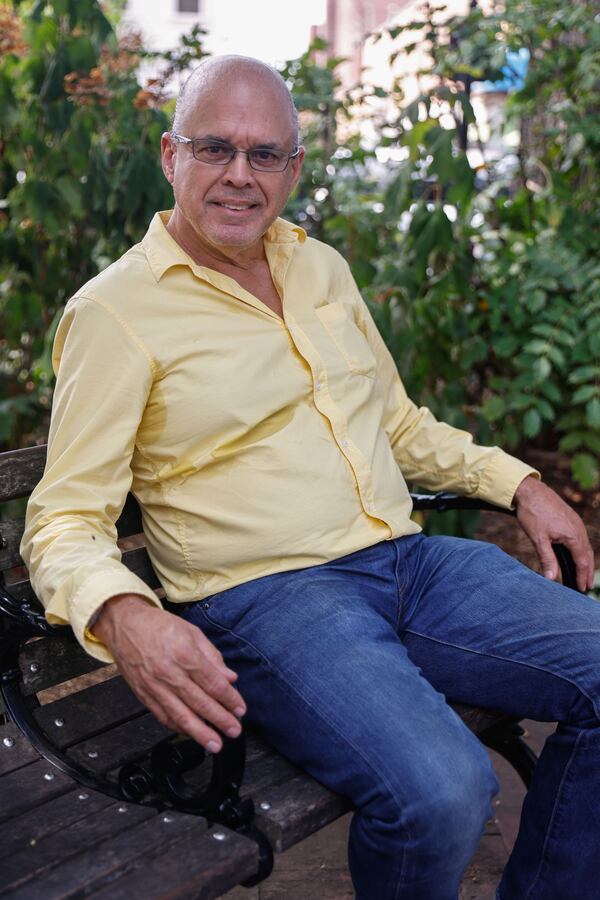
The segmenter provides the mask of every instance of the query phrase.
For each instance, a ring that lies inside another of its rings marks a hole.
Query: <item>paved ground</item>
[[[346,844],[350,815],[342,818],[317,834],[276,858],[275,870],[269,879],[253,889],[237,888],[226,895],[227,900],[350,900],[354,897],[346,866]],[[501,783],[501,790],[495,802],[495,818],[488,825],[477,852],[463,879],[460,900],[493,900],[495,887],[516,836],[524,789],[518,777],[504,760],[491,754]],[[536,723],[526,723],[528,740],[535,751],[539,752],[546,736],[553,731],[553,726]]]

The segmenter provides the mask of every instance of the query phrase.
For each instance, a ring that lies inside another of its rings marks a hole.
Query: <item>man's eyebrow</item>
[[[214,141],[212,142],[224,144],[228,146],[233,146],[229,140],[219,136],[208,134],[210,135],[203,135],[195,138],[195,140]],[[250,147],[249,149],[265,149],[267,150],[272,149],[279,150],[283,148],[276,142],[260,142]]]

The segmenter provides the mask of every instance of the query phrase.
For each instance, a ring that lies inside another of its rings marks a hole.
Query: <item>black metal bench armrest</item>
[[[449,492],[439,492],[434,494],[410,493],[414,510],[445,512],[451,510],[473,510],[497,512],[512,516],[516,516],[515,510],[501,507],[477,498],[467,497]],[[552,547],[559,563],[563,584],[571,589],[578,590],[576,578],[576,568],[571,554],[567,547],[559,543],[553,543]]]

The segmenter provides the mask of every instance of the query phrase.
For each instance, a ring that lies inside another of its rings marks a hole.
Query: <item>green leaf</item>
[[[585,431],[583,435],[583,443],[591,450],[599,454],[600,454],[600,435],[590,432]]]
[[[586,418],[588,425],[592,428],[600,428],[600,399],[596,396],[587,403],[586,408]]]
[[[571,399],[571,403],[580,403],[588,401],[597,394],[598,390],[597,386],[592,384],[586,384],[578,388],[574,393]]]
[[[526,412],[523,418],[523,428],[525,436],[529,438],[535,437],[541,431],[542,419],[537,409],[532,408]]]
[[[531,312],[536,313],[542,310],[546,304],[547,294],[542,289],[535,289],[529,296],[527,300],[527,304]]]
[[[549,346],[548,342],[540,339],[533,339],[526,344],[524,348],[525,351],[533,354],[537,354],[546,355],[548,351]]]
[[[551,364],[547,357],[541,356],[535,360],[532,366],[532,372],[534,375],[536,382],[542,382],[551,374]]]
[[[594,378],[597,378],[600,373],[600,366],[577,366],[577,368],[573,370],[569,376],[569,381],[573,384],[580,384],[584,381],[593,381]]]
[[[519,339],[514,335],[503,335],[497,338],[494,338],[493,344],[495,352],[499,357],[504,358],[512,356],[517,350],[519,346]]]
[[[597,461],[594,457],[587,453],[578,453],[573,459],[571,464],[573,476],[582,487],[586,489],[591,489],[596,488],[600,480],[600,474]]]
[[[550,403],[542,397],[538,397],[536,401],[536,406],[542,418],[548,421],[554,421],[555,417],[555,413],[554,409]]]
[[[568,434],[561,439],[559,443],[559,450],[567,453],[577,449],[584,444],[583,433],[579,431],[575,431]]]
[[[494,422],[501,418],[504,414],[506,410],[506,404],[503,398],[497,395],[495,395],[488,398],[484,404],[482,410],[487,420]]]

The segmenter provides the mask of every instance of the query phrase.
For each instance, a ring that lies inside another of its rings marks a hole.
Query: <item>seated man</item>
[[[222,733],[238,736],[245,713],[281,752],[356,805],[348,850],[353,881],[360,900],[456,900],[461,874],[478,844],[497,784],[486,752],[446,703],[443,697],[561,724],[542,754],[523,815],[521,831],[498,892],[502,900],[595,897],[600,835],[600,604],[559,585],[551,541],[562,540],[573,552],[582,592],[593,580],[593,556],[581,521],[527,466],[496,448],[477,447],[468,434],[441,423],[408,400],[393,362],[340,255],[278,217],[300,175],[303,157],[293,103],[281,76],[255,59],[223,57],[206,60],[191,74],[178,100],[173,131],[162,136],[163,170],[174,191],[174,210],[156,214],[143,241],[78,291],[66,309],[55,340],[56,389],[46,471],[30,502],[22,552],[51,622],[70,622],[83,646],[100,659],[114,659],[135,692],[160,721],[218,753]],[[491,545],[443,537],[425,538],[414,523],[405,478],[433,489],[452,489],[515,509],[539,552],[547,579],[527,570]],[[141,503],[149,554],[170,601],[181,605],[180,617],[163,610],[153,592],[121,564],[114,526],[130,487]]]

